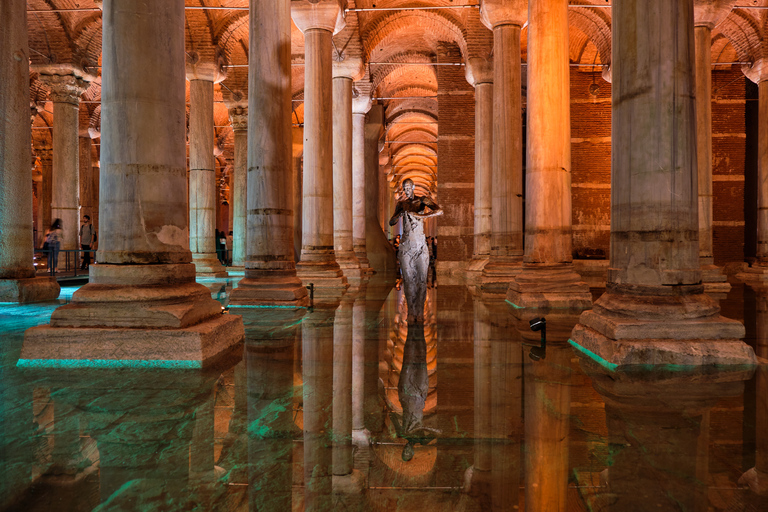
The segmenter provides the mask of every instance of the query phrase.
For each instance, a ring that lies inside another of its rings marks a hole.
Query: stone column
[[[40,159],[40,164],[42,172],[40,213],[42,217],[42,229],[41,238],[44,242],[45,232],[50,226],[52,222],[51,212],[52,196],[52,148],[41,148],[35,150]]]
[[[105,0],[103,6],[102,107],[100,205],[101,234],[95,265],[90,266],[90,283],[77,290],[70,303],[53,311],[50,325],[27,329],[19,365],[30,359],[45,360],[35,363],[56,365],[58,360],[88,360],[83,364],[135,365],[137,360],[150,360],[187,367],[199,367],[220,352],[244,340],[242,317],[221,314],[221,307],[205,286],[197,284],[189,246],[186,192],[184,58],[184,1],[180,0],[146,3],[129,0]]]
[[[79,228],[80,224],[79,209],[80,204],[79,189],[79,105],[80,97],[87,87],[87,82],[69,66],[48,67],[40,75],[40,79],[51,89],[50,98],[54,105],[53,142],[52,204],[51,209],[52,220],[58,218],[62,220],[63,236],[60,246],[61,250],[73,250],[79,248]],[[64,269],[67,257],[62,253],[59,258],[59,269]],[[70,260],[75,257],[72,253]]]
[[[363,274],[353,246],[353,197],[352,140],[352,111],[353,81],[362,78],[364,71],[362,59],[349,57],[342,61],[333,61],[333,202],[334,224],[334,248],[336,259],[345,277],[349,280],[359,281]]]
[[[352,202],[353,226],[353,245],[355,254],[360,264],[361,271],[365,274],[374,274],[373,270],[368,259],[366,241],[366,204],[365,145],[365,136],[366,114],[371,108],[372,104],[370,96],[359,95],[355,97],[353,93],[352,106]]]
[[[533,308],[590,308],[592,300],[588,286],[573,269],[572,250],[570,87],[568,20],[568,0],[529,0],[528,52],[526,204],[525,254],[523,260],[523,270],[510,285],[506,299],[518,307]]]
[[[489,292],[506,293],[509,284],[520,270],[523,255],[522,188],[522,102],[520,37],[521,29],[527,19],[527,2],[523,0],[484,0],[481,10],[481,21],[494,32],[494,85],[493,113],[492,228],[490,258],[483,270],[482,287]]]
[[[711,61],[712,29],[730,13],[735,0],[695,0],[694,17],[696,84],[696,128],[698,175],[699,230],[699,256],[705,292],[727,293],[731,287],[721,269],[714,265],[713,248],[713,194],[712,171],[712,117],[711,102],[712,74]]]
[[[245,277],[231,295],[230,304],[277,304],[302,306],[308,303],[308,293],[296,275],[293,243],[294,215],[293,210],[291,170],[291,76],[290,53],[291,28],[289,0],[250,0],[250,48],[248,100],[248,161],[247,225]]]
[[[482,271],[490,259],[492,224],[492,204],[493,188],[492,184],[493,158],[493,101],[494,97],[493,74],[493,62],[491,58],[474,57],[469,59],[466,67],[467,80],[475,89],[475,161],[474,214],[474,252],[466,271],[469,277],[474,279],[482,277]]]
[[[333,466],[333,476],[343,476],[350,475],[352,471],[352,379],[352,328],[353,304],[354,300],[350,300],[349,294],[345,294],[335,314],[333,333]]]
[[[30,166],[31,129],[29,119],[29,58],[27,38],[26,3],[20,0],[14,0],[0,5],[0,16],[3,20],[3,30],[0,36],[0,73],[3,78],[0,82],[0,234],[0,302],[32,302],[55,299],[59,293],[59,286],[54,278],[36,278],[33,262],[33,196]]]
[[[613,69],[611,249],[606,293],[595,304],[593,310],[584,312],[572,334],[572,341],[614,365],[651,364],[754,364],[756,358],[751,348],[742,342],[744,327],[738,322],[721,317],[718,305],[703,292],[699,265],[697,175],[695,129],[693,0],[670,2],[663,0],[627,0],[613,5]]]
[[[305,285],[312,283],[321,294],[340,296],[348,286],[347,280],[335,258],[334,246],[333,183],[333,131],[332,100],[332,37],[334,32],[342,29],[344,25],[342,11],[337,0],[321,0],[313,4],[308,0],[292,0],[291,13],[296,26],[303,32],[305,40],[304,137],[303,199],[302,203],[303,215],[302,251],[296,273]]]
[[[213,102],[214,84],[224,79],[226,74],[221,71],[217,63],[201,60],[196,51],[186,58],[186,76],[190,86],[189,131],[189,196],[190,248],[197,275],[223,278],[228,275],[218,258],[215,245],[216,211],[218,200],[218,191],[215,168]]]
[[[247,211],[246,207],[247,195],[248,111],[247,105],[229,106],[229,115],[234,133],[234,159],[232,185],[230,195],[230,200],[233,221],[232,232],[233,230],[232,266],[238,268],[244,268],[246,257],[247,231],[246,227]]]

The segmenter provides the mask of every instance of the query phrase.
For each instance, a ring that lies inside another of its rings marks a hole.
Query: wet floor
[[[407,326],[402,292],[376,280],[344,296],[339,306],[307,309],[231,308],[228,314],[243,314],[247,342],[203,371],[155,368],[18,368],[24,329],[47,322],[56,304],[0,305],[0,372],[2,387],[0,406],[0,510],[37,511],[282,510],[439,511],[768,511],[768,369],[708,368],[693,371],[674,367],[614,374],[578,353],[567,341],[577,312],[516,310],[500,300],[477,296],[467,287],[440,284],[429,289],[424,326]],[[745,322],[748,343],[763,357],[768,356],[768,293],[737,285],[721,303],[724,315]],[[226,307],[234,280],[201,280]],[[536,316],[546,318],[546,346],[528,322]],[[70,297],[75,288],[65,288],[62,298]]]

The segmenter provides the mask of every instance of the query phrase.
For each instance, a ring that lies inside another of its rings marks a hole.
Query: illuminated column
[[[187,79],[190,84],[189,132],[189,192],[190,248],[198,275],[218,277],[227,277],[227,273],[217,256],[215,245],[216,207],[218,192],[215,172],[213,103],[214,84],[226,78],[226,69],[220,62],[202,61],[195,51],[187,59]]]
[[[592,300],[588,286],[573,269],[572,252],[570,84],[568,21],[568,0],[530,0],[528,18],[527,158],[526,179],[525,254],[523,260],[523,270],[510,285],[506,299],[520,308],[590,308]]]
[[[229,107],[229,115],[234,133],[234,168],[231,198],[231,206],[233,213],[233,232],[232,263],[233,267],[245,267],[247,237],[246,226],[247,212],[246,208],[247,194],[248,113],[247,102],[244,106],[237,105]]]
[[[493,71],[493,59],[484,59],[476,57],[468,59],[467,72],[467,80],[475,87],[475,184],[474,207],[474,253],[466,271],[480,277],[483,269],[488,262],[491,250],[492,216],[492,204],[493,188],[492,184],[493,162],[493,102],[494,98]]]
[[[353,245],[355,254],[360,264],[361,271],[366,274],[374,273],[367,256],[366,237],[366,203],[365,144],[366,113],[371,109],[372,104],[370,96],[359,95],[355,98],[353,94],[352,105],[352,198],[353,222]]]
[[[50,98],[54,105],[52,198],[51,213],[52,219],[60,218],[62,222],[63,236],[60,247],[61,250],[73,250],[79,248],[79,228],[80,224],[79,209],[79,109],[80,97],[87,87],[87,82],[75,73],[71,66],[48,66],[40,73],[40,80],[50,88]],[[61,253],[58,263],[59,269],[64,269],[67,258]]]
[[[738,322],[721,317],[718,305],[703,292],[699,263],[697,178],[695,126],[693,0],[627,0],[613,5],[613,76],[611,226],[611,255],[606,293],[595,304],[593,310],[584,312],[572,335],[573,342],[613,364],[755,364],[752,348],[742,342],[744,327]]]
[[[493,111],[492,228],[490,258],[483,270],[482,287],[489,291],[506,293],[509,284],[520,270],[523,252],[522,193],[522,104],[520,32],[528,16],[526,0],[483,0],[481,12],[482,22],[494,32],[494,66]]]
[[[699,235],[699,256],[705,292],[727,293],[731,287],[721,269],[714,265],[713,248],[713,216],[712,121],[711,98],[712,76],[711,59],[712,29],[730,13],[735,0],[695,0],[694,15],[696,82],[696,130],[698,173]]]
[[[266,304],[307,305],[308,299],[307,292],[296,274],[293,243],[294,215],[293,210],[291,170],[292,132],[291,128],[290,43],[291,38],[290,5],[288,0],[250,0],[250,20],[248,110],[248,175],[245,277],[231,295],[230,303],[235,305]]]
[[[59,294],[59,286],[54,278],[36,278],[32,259],[34,246],[33,237],[33,196],[30,163],[31,132],[29,119],[29,61],[27,37],[26,3],[20,0],[14,0],[0,5],[0,16],[3,20],[3,30],[0,36],[0,73],[3,78],[0,82],[0,234],[0,302],[34,302],[55,299]]]
[[[362,59],[348,58],[340,62],[334,60],[333,65],[333,201],[334,227],[334,248],[336,260],[346,278],[358,280],[362,277],[361,265],[354,251],[353,240],[353,210],[354,206],[353,185],[353,146],[352,119],[353,81],[362,77],[364,73]]]
[[[90,266],[90,282],[74,293],[71,302],[54,310],[49,325],[27,329],[19,365],[30,359],[39,359],[35,364],[61,364],[59,360],[89,360],[83,364],[135,365],[137,360],[173,361],[188,367],[200,367],[217,354],[245,338],[241,316],[221,315],[221,306],[206,287],[196,283],[188,239],[186,179],[184,58],[184,0],[144,3],[131,0],[106,0],[103,4],[102,105],[100,199],[100,231],[97,265]]]
[[[312,4],[309,0],[293,0],[291,4],[291,14],[296,25],[304,34],[305,41],[304,136],[303,211],[302,251],[296,273],[305,285],[312,283],[321,294],[340,295],[349,286],[335,258],[334,246],[333,183],[333,162],[332,39],[333,33],[344,27],[342,11],[337,0],[322,0]]]

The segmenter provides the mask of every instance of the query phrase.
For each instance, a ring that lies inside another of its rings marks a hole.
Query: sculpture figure
[[[442,215],[443,211],[437,204],[428,197],[414,195],[414,182],[410,179],[405,179],[402,184],[403,200],[398,201],[394,213],[389,222],[390,226],[395,225],[399,218],[403,219],[403,230],[398,253],[398,258],[403,276],[404,290],[408,308],[408,322],[423,322],[429,263],[429,253],[423,228],[423,220],[427,218]]]

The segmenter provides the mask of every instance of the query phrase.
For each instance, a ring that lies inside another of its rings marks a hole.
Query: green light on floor
[[[576,350],[580,352],[587,357],[603,367],[610,371],[615,371],[618,366],[617,364],[611,363],[594,353],[578,344],[571,339],[567,340]]]
[[[20,368],[61,368],[70,369],[93,368],[145,368],[168,369],[198,369],[202,368],[202,361],[180,360],[119,360],[97,359],[84,360],[70,359],[19,359],[16,366]]]
[[[507,299],[505,299],[505,303],[506,302],[511,306],[516,309],[525,309],[523,306],[519,306],[513,303]]]

